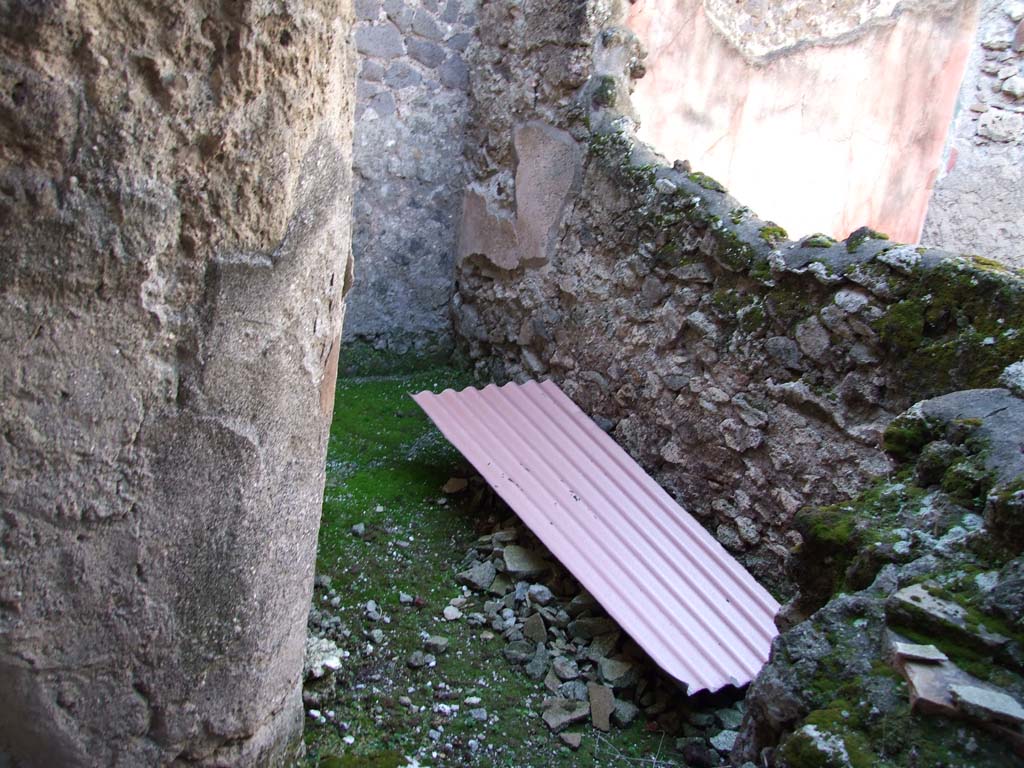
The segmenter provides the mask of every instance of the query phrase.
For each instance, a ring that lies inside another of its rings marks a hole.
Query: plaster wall
[[[976,13],[975,2],[875,3],[840,2],[823,9],[822,4],[799,2],[737,5],[701,0],[639,0],[629,8],[628,24],[648,51],[647,74],[637,84],[632,99],[640,120],[639,137],[671,159],[685,159],[726,186],[755,210],[799,237],[820,231],[840,239],[864,224],[904,242],[918,241],[972,40]]]

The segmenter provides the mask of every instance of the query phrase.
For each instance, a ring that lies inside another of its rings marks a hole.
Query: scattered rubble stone
[[[611,727],[610,719],[615,707],[615,702],[613,692],[611,688],[595,683],[591,683],[587,686],[591,718],[594,727],[605,732],[609,731]]]
[[[589,703],[553,697],[545,700],[542,718],[552,732],[558,733],[571,725],[584,721],[588,717],[590,710]]]
[[[490,587],[496,576],[496,569],[494,565],[490,560],[481,562],[477,561],[467,570],[458,574],[457,579],[458,583],[466,585],[478,591],[483,591]]]
[[[325,638],[310,636],[306,638],[303,675],[305,679],[323,677],[326,673],[340,668],[343,653],[333,641]]]
[[[549,562],[542,557],[538,552],[530,550],[518,545],[509,545],[504,548],[503,556],[506,571],[513,576],[524,577],[534,577],[542,575],[551,567]]]
[[[450,605],[443,608],[443,617],[448,621],[455,621],[462,617],[462,611],[454,606]]]
[[[634,663],[620,659],[610,658],[602,658],[599,663],[600,676],[603,680],[615,688],[624,688],[634,684],[638,676],[638,670]]]
[[[424,644],[425,650],[431,653],[440,654],[447,651],[449,644],[449,639],[442,636],[433,635],[425,639]]]
[[[468,485],[468,480],[464,478],[452,477],[446,482],[442,488],[442,491],[447,494],[456,494],[466,489]]]
[[[535,643],[543,643],[547,637],[547,631],[543,619],[540,614],[534,613],[524,622],[522,630],[524,636]]]
[[[582,745],[582,734],[578,732],[563,732],[559,734],[560,740],[570,748],[575,751]]]
[[[554,598],[552,591],[546,585],[540,584],[534,584],[529,586],[528,592],[528,596],[532,604],[542,606],[547,606]]]
[[[625,728],[632,724],[640,712],[639,708],[632,702],[620,699],[616,699],[612,720],[617,726]]]

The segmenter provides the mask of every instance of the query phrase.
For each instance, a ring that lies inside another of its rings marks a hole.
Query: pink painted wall
[[[732,194],[763,218],[773,220],[797,237],[819,231],[841,238],[865,224],[907,243],[919,238],[973,36],[976,10],[973,0],[940,9],[875,20],[836,39],[782,50],[766,57],[748,59],[712,25],[701,0],[638,0],[630,9],[628,22],[648,51],[648,71],[634,91],[634,105],[641,119],[640,137],[671,159],[685,159],[726,186]]]

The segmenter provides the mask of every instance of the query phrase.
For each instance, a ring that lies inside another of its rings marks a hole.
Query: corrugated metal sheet
[[[769,593],[607,435],[552,382],[529,383],[413,395],[414,400],[561,562],[664,671],[688,685],[691,692],[750,682],[767,659],[771,640],[777,633],[773,620],[779,606]]]

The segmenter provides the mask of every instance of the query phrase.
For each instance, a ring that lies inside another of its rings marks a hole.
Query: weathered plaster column
[[[349,283],[352,74],[348,0],[284,0],[280,2],[85,0],[42,3],[14,0],[0,9],[0,547],[0,750],[23,766],[276,765],[291,759],[301,735],[300,675],[345,289]]]

